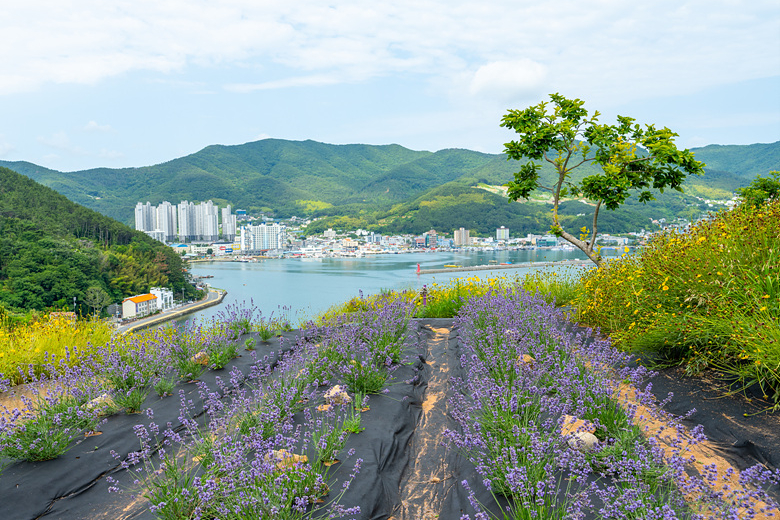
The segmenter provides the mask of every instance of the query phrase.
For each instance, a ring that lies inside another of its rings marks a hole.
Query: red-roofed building
[[[122,314],[123,318],[139,317],[147,315],[157,310],[157,296],[150,294],[143,294],[124,299],[122,303]]]

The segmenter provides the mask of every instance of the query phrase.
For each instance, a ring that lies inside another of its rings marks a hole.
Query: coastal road
[[[128,324],[120,325],[117,329],[117,333],[121,334],[142,329],[148,327],[170,320],[175,319],[192,312],[221,303],[227,293],[225,290],[210,289],[205,298],[199,301],[183,305],[167,311],[134,321]]]

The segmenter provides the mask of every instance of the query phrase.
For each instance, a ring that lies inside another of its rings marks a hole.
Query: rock
[[[567,441],[570,447],[583,451],[593,451],[599,442],[596,436],[589,432],[581,431],[572,433]]]
[[[198,364],[206,367],[209,363],[209,357],[205,351],[200,351],[190,358],[190,361]]]
[[[351,398],[348,394],[345,388],[339,385],[336,385],[325,392],[324,397],[327,404],[335,405],[348,404],[352,402]]]
[[[593,423],[582,420],[570,415],[563,415],[563,422],[561,428],[561,435],[565,436],[580,431],[591,433],[595,433],[595,426]]]
[[[535,358],[527,354],[523,354],[522,356],[518,356],[516,362],[518,366],[527,366],[532,369],[535,362]]]
[[[112,398],[109,394],[105,393],[91,400],[84,405],[86,410],[101,412],[99,413],[109,412],[116,406]]]
[[[299,455],[291,453],[283,449],[281,450],[274,450],[270,453],[266,454],[264,458],[266,462],[276,461],[276,468],[282,470],[292,468],[300,464],[308,463],[308,457],[305,455]]]

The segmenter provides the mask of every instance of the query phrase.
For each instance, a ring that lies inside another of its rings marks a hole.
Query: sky
[[[0,161],[27,161],[60,171],[147,166],[187,155],[213,144],[233,145],[268,138],[318,141],[336,144],[398,144],[418,151],[463,148],[500,154],[513,132],[498,125],[508,109],[522,109],[548,99],[551,92],[585,100],[585,108],[601,112],[600,122],[611,123],[619,114],[677,132],[677,146],[766,143],[780,141],[780,4],[775,0],[659,0],[646,2],[550,0],[394,0],[390,2],[331,0],[24,0],[0,5]]]

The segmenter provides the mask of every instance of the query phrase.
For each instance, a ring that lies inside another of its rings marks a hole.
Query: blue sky
[[[551,91],[585,100],[587,108],[602,112],[601,122],[611,122],[618,113],[674,130],[682,147],[712,144],[745,144],[780,141],[780,4],[776,1],[659,1],[639,3],[622,0],[569,1],[483,0],[396,0],[392,2],[300,0],[26,0],[0,9],[0,160],[23,160],[64,171],[101,167],[135,167],[164,162],[214,144],[239,144],[269,137],[335,143],[399,144],[419,151],[461,147],[498,154],[513,134],[498,125],[507,108],[522,108],[546,99]]]

